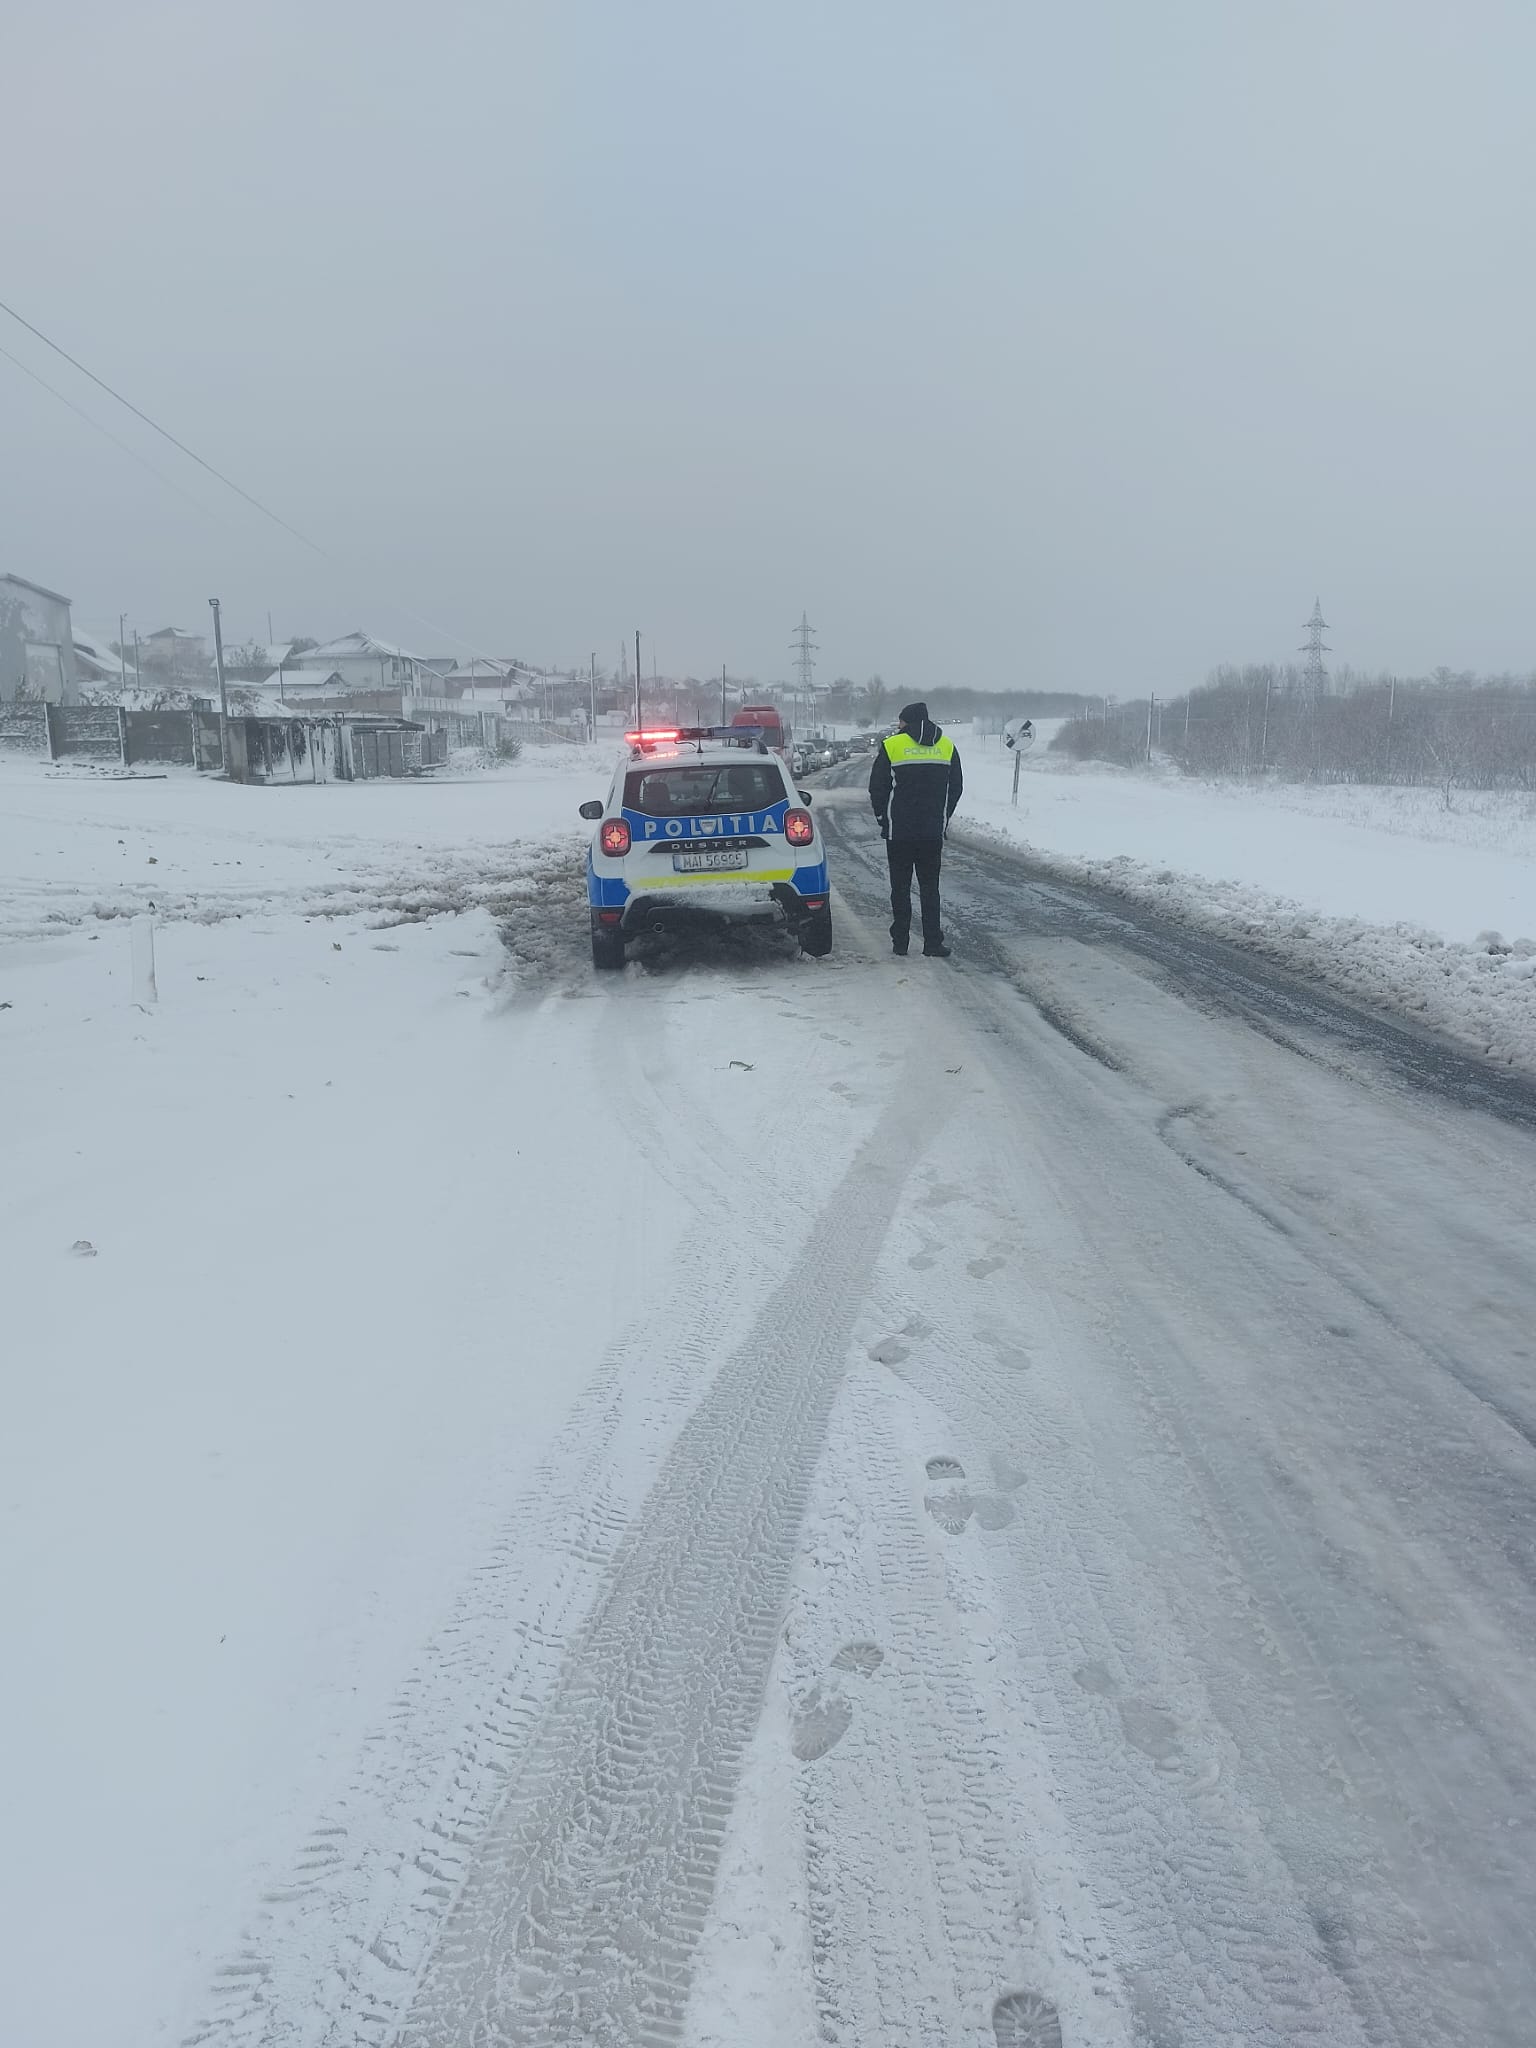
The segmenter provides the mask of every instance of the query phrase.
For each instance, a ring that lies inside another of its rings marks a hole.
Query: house
[[[141,670],[174,683],[193,683],[205,685],[211,670],[205,637],[168,625],[147,636],[141,645]]]
[[[302,704],[311,710],[331,700],[344,701],[349,693],[346,681],[338,669],[304,669],[288,665],[274,669],[258,680],[256,685],[266,696],[295,705]]]
[[[498,706],[522,703],[529,694],[526,676],[511,664],[479,656],[466,665],[455,666],[440,678],[438,689],[442,696],[462,699],[466,705]]]
[[[69,598],[14,575],[0,573],[0,702],[17,700],[66,704],[78,702],[79,692]]]
[[[274,671],[285,670],[292,665],[294,658],[293,642],[267,644],[253,641],[228,643],[224,649],[224,666],[227,679],[248,682],[262,681]]]
[[[307,671],[318,671],[323,675],[340,674],[346,691],[361,693],[433,693],[441,680],[424,659],[358,630],[296,655],[286,666],[287,693],[293,696],[298,679]]]

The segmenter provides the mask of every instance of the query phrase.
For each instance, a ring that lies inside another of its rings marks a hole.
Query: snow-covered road
[[[666,951],[595,982],[583,962],[573,842],[547,839],[480,875],[445,834],[422,869],[461,902],[411,904],[407,860],[243,918],[169,928],[159,1015],[129,1013],[77,936],[16,952],[18,1060],[87,1088],[97,1259],[22,1301],[29,1370],[9,1394],[23,1437],[4,1495],[31,1562],[7,1635],[31,1681],[5,1742],[29,1761],[2,1911],[16,1942],[0,2031],[32,2048],[194,2041],[212,2048],[530,2048],[680,2042],[687,2048],[1202,2048],[1305,2042],[1360,2048],[1528,2044],[1536,1980],[1536,1107],[1530,1087],[1124,903],[1046,881],[1004,848],[952,847],[946,868],[955,960],[890,959],[867,814],[826,796],[840,894],[834,957]],[[15,1271],[42,1272],[83,1191],[51,1149],[50,1098],[21,1109],[17,1153],[33,1191],[6,1211]],[[283,1277],[213,1341],[218,1227],[232,1198],[247,1271]],[[189,1313],[151,1319],[119,1240],[148,1257],[158,1231],[174,1247]],[[222,1142],[167,1114],[174,1075],[218,1081]],[[447,1108],[391,1129],[372,1099],[404,1068]],[[182,1558],[159,1492],[197,1458],[195,1557]],[[131,1589],[173,1558],[141,1653]],[[381,1307],[355,1276],[393,1243],[395,1301]],[[326,1261],[303,1273],[303,1203],[326,1218]],[[271,1121],[245,1128],[258,1045]],[[87,1949],[103,1987],[64,1978]]]

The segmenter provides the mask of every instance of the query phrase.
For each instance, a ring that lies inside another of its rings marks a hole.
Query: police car
[[[759,727],[654,728],[628,733],[608,799],[581,804],[580,816],[597,823],[586,861],[594,968],[622,968],[627,942],[643,933],[696,931],[735,923],[788,927],[806,954],[821,956],[831,952],[832,930],[824,849],[805,795],[794,788],[787,766]]]

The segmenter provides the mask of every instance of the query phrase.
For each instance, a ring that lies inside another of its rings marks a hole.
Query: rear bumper
[[[620,932],[628,939],[646,933],[677,934],[738,926],[798,929],[826,909],[826,894],[803,895],[789,883],[776,883],[762,889],[707,884],[696,891],[669,890],[631,896],[623,905],[592,906],[591,919],[593,931]]]

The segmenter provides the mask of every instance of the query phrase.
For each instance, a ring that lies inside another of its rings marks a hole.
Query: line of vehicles
[[[729,726],[657,726],[628,731],[607,797],[582,803],[579,814],[595,826],[586,857],[593,968],[607,971],[623,967],[629,943],[647,933],[680,934],[750,924],[789,930],[807,955],[821,957],[832,951],[832,923],[824,845],[811,811],[812,793],[797,787],[793,739],[773,706],[744,707]]]

